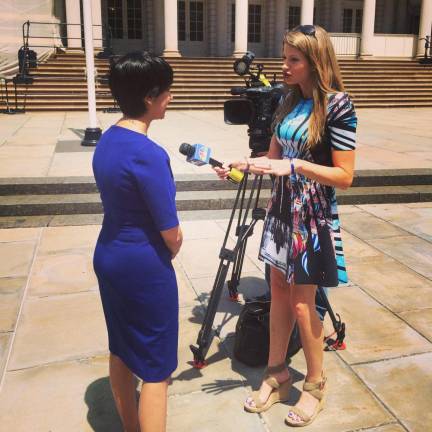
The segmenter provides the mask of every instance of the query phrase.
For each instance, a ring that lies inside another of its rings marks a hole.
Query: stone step
[[[417,61],[409,59],[380,59],[360,60],[348,57],[340,57],[339,62],[347,91],[352,94],[357,108],[432,107],[432,68],[420,65]],[[25,102],[27,111],[43,111],[64,110],[79,111],[87,109],[85,69],[85,58],[83,49],[75,49],[54,55],[41,65],[31,71],[35,79],[35,84],[27,89],[23,86],[19,86],[18,104],[22,106]],[[173,86],[174,99],[168,109],[179,110],[222,109],[224,101],[229,98],[230,87],[244,86],[244,80],[233,72],[234,58],[201,57],[195,58],[167,58],[175,71],[175,82]],[[97,96],[97,109],[113,108],[113,102],[105,79],[109,69],[109,60],[95,58],[95,66],[98,75]],[[274,76],[281,82],[281,57],[256,58],[254,64],[265,64],[265,72],[271,80]]]
[[[210,81],[208,77],[193,76],[182,77],[176,76],[175,79],[174,86],[184,83],[193,85],[197,83],[211,85],[222,84],[227,87],[234,86],[240,86],[244,85],[244,80],[239,77],[213,77]],[[71,85],[75,84],[86,85],[86,79],[82,76],[72,77],[50,76],[46,76],[44,77],[35,77],[33,85],[41,83],[57,83],[67,85]],[[387,77],[384,83],[393,83],[397,85],[399,83],[431,83],[432,79],[432,74],[418,77],[413,76]],[[344,78],[345,85],[350,84],[355,84],[364,85],[369,84],[376,85],[383,84],[383,80],[378,78],[370,77],[366,84],[364,79],[358,77],[348,78]],[[26,88],[26,86],[17,86],[20,88]],[[100,82],[99,82],[99,85],[107,85]],[[276,81],[281,82],[279,78]]]
[[[99,194],[95,193],[81,194],[32,195],[13,195],[3,196],[0,203],[0,216],[27,216],[50,215],[85,214],[98,214],[103,212]],[[417,185],[412,186],[353,187],[345,191],[338,191],[338,204],[366,204],[419,202],[432,201],[432,185]],[[236,190],[217,190],[215,191],[189,191],[177,192],[176,203],[178,211],[203,210],[216,210],[231,209],[235,204]],[[259,207],[265,207],[270,195],[270,189],[263,189],[260,194]]]
[[[55,177],[15,178],[0,178],[0,196],[15,195],[44,195],[67,194],[86,194],[97,193],[94,177]],[[356,170],[354,176],[353,187],[407,186],[414,185],[432,185],[432,168],[430,169],[406,169],[384,170]],[[190,191],[202,191],[235,190],[237,186],[229,182],[222,182],[212,174],[179,174],[175,176],[177,192]],[[270,188],[272,183],[266,176],[263,180],[263,187]],[[248,185],[252,185],[253,179],[249,179]]]
[[[401,102],[410,103],[423,102],[428,103],[432,103],[432,98],[429,91],[418,94],[388,94],[379,95],[370,93],[366,94],[353,95],[353,99],[357,107],[359,102],[374,103],[372,102],[389,103],[397,103]],[[47,94],[29,94],[25,96],[21,96],[17,98],[20,105],[26,102],[26,108],[34,104],[59,104],[59,106],[69,103],[76,104],[87,104],[86,92],[82,94],[69,94],[65,95]],[[230,95],[219,94],[215,95],[207,94],[192,94],[188,93],[184,95],[178,94],[169,105],[168,109],[184,104],[210,103],[215,104],[222,110],[223,104]],[[105,101],[112,104],[112,96],[108,93],[98,93],[98,102],[103,103]]]
[[[381,68],[375,71],[371,70],[360,71],[356,70],[350,71],[342,71],[342,75],[343,79],[356,78],[368,78],[381,77],[385,78],[392,77],[408,76],[421,77],[426,76],[431,77],[432,75],[431,71],[422,69],[417,69],[410,71],[394,70],[388,71]],[[228,69],[227,70],[201,69],[194,68],[188,69],[183,68],[175,71],[175,77],[176,79],[184,77],[194,77],[200,74],[212,79],[217,78],[228,79],[236,78],[232,70]],[[51,70],[43,70],[33,71],[30,75],[36,78],[41,77],[85,77],[85,70],[75,70],[67,69],[63,71],[53,67]],[[277,77],[281,78],[282,74],[280,68],[277,70],[271,71],[266,71],[266,75],[270,80],[275,72]],[[98,75],[99,77],[107,75],[107,71],[98,70]]]
[[[392,96],[397,97],[404,96],[432,96],[432,85],[424,86],[401,88],[393,88],[385,86],[379,89],[363,88],[351,88],[346,90],[355,98],[368,97],[375,97]],[[71,98],[76,98],[77,96],[86,97],[87,93],[87,88],[83,86],[82,88],[63,88],[31,87],[25,91],[26,95],[29,100],[39,96],[59,97],[61,95],[64,99]],[[182,98],[187,97],[223,97],[224,99],[231,98],[230,90],[226,87],[216,88],[201,88],[173,87],[171,91],[174,97],[174,99],[178,97]],[[111,93],[108,87],[96,88],[96,96],[111,98]]]
[[[61,103],[56,102],[52,104],[48,104],[45,102],[41,102],[41,103],[26,105],[26,112],[33,112],[68,111],[86,111],[88,108],[87,102],[68,104]],[[375,102],[367,101],[363,102],[356,102],[356,108],[425,108],[432,107],[432,99],[426,102],[422,101],[386,102],[379,101]],[[182,103],[170,104],[169,110],[221,110],[223,105],[219,102],[208,102],[193,103],[189,102]],[[113,103],[107,103],[97,102],[97,110],[110,109],[113,107]],[[5,104],[0,102],[0,106],[5,107]],[[22,106],[22,103],[17,106]]]
[[[432,80],[415,81],[411,80],[404,82],[401,89],[401,82],[376,82],[374,83],[354,82],[349,85],[349,90],[353,90],[364,89],[362,90],[372,89],[376,91],[384,89],[396,90],[401,91],[407,89],[411,89],[432,88]],[[86,90],[86,81],[62,81],[37,80],[30,86],[20,85],[16,87],[20,90],[26,90],[30,92],[37,89],[61,90],[64,89],[70,91],[81,91]],[[205,81],[201,82],[183,81],[176,81],[172,87],[172,91],[184,89],[205,91],[212,90],[230,90],[230,86],[225,82],[220,81],[214,82]],[[108,84],[99,84],[96,88],[109,90]]]
[[[354,72],[359,71],[375,71],[384,70],[402,71],[417,70],[429,70],[429,69],[417,63],[405,64],[406,65],[380,64],[367,65],[359,63],[353,64],[341,65],[341,70]],[[172,62],[171,65],[174,69],[183,70],[207,71],[211,72],[215,71],[228,70],[233,72],[233,63],[214,63],[213,65],[210,63],[178,63]],[[31,70],[35,71],[55,69],[60,70],[85,70],[86,66],[85,62],[79,63],[71,63],[50,61],[40,65],[36,68],[32,68]],[[265,66],[264,72],[273,71],[280,71],[282,63],[282,61],[273,64],[269,63],[263,65]],[[95,63],[96,70],[108,70],[110,67],[108,63]]]
[[[361,60],[350,58],[338,57],[338,61],[341,66],[356,66],[360,67],[386,65],[391,65],[404,67],[408,67],[414,65],[419,65],[419,63],[415,60],[403,58],[401,59],[379,59]],[[172,65],[198,64],[203,65],[213,64],[215,65],[226,64],[232,66],[236,58],[232,57],[171,57],[167,57],[166,60]],[[78,55],[64,54],[52,56],[49,60],[50,62],[67,63],[78,63],[85,64],[85,58],[84,54]],[[281,65],[281,57],[269,57],[267,58],[255,58],[254,64],[260,63],[266,65]],[[95,64],[108,64],[109,60],[95,58]]]

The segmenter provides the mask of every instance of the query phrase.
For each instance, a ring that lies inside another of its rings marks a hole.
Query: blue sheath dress
[[[93,170],[104,208],[104,218],[94,255],[94,268],[98,281],[108,333],[110,352],[118,356],[134,374],[146,382],[159,382],[168,378],[177,366],[178,328],[178,292],[175,274],[171,261],[171,255],[159,232],[179,225],[175,203],[175,185],[170,166],[169,158],[165,150],[144,135],[118,126],[112,126],[103,135],[96,148],[93,160]]]

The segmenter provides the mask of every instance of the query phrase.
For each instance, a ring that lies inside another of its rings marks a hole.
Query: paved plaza
[[[55,112],[51,113],[32,113],[12,116],[0,115],[0,178],[35,177],[61,177],[92,176],[91,161],[93,150],[80,145],[84,130],[88,125],[88,115],[83,112]],[[432,168],[432,129],[430,125],[432,114],[432,109],[428,108],[421,109],[362,109],[358,110],[359,124],[356,170],[423,168]],[[174,174],[207,174],[212,171],[208,166],[196,167],[185,163],[185,158],[177,151],[181,142],[202,143],[212,148],[214,158],[222,161],[237,160],[250,154],[246,126],[235,126],[223,124],[223,111],[167,111],[166,121],[156,121],[151,127],[149,136],[168,150]],[[119,114],[97,113],[102,129],[107,128],[119,118]]]
[[[432,431],[432,218],[432,202],[421,203],[341,206],[340,210],[350,283],[330,291],[330,300],[335,312],[340,314],[347,327],[347,350],[325,353],[325,365],[329,379],[329,395],[326,408],[307,430],[325,432],[369,431],[374,432]],[[58,217],[53,225],[0,230],[0,430],[18,432],[120,432],[121,428],[109,387],[107,337],[92,261],[93,248],[100,228],[100,216],[82,217],[80,225],[72,225],[66,217]],[[250,390],[258,388],[263,369],[246,367],[233,358],[233,333],[241,305],[222,298],[215,321],[218,336],[214,339],[207,357],[208,366],[200,371],[192,367],[189,345],[195,343],[218,265],[218,256],[227,224],[227,212],[203,212],[181,213],[185,242],[174,262],[180,291],[180,329],[179,364],[169,388],[168,432],[275,432],[289,430],[283,422],[288,407],[279,403],[262,415],[245,413],[241,407]],[[90,176],[92,151],[78,146],[87,118],[85,113],[59,113],[0,116],[0,176],[4,178]],[[360,110],[358,169],[432,168],[432,131],[429,126],[432,109]],[[224,125],[222,112],[169,112],[166,121],[153,124],[150,135],[170,151],[174,174],[209,174],[209,168],[189,166],[178,152],[180,142],[203,143],[213,148],[215,159],[230,160],[249,154],[245,127]],[[240,288],[241,300],[264,292],[263,265],[257,258],[261,227],[260,222],[248,244]],[[296,379],[290,403],[297,401],[306,368],[303,355],[300,351],[290,364]],[[119,114],[98,114],[103,128],[115,121]],[[331,333],[331,322],[326,320],[326,334]]]

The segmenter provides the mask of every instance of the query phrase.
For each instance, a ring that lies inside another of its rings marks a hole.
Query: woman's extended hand
[[[278,176],[291,175],[291,161],[295,172],[299,172],[299,168],[302,160],[296,159],[269,159],[266,157],[261,157],[259,158],[248,158],[249,167],[249,171],[255,174],[261,175],[266,174],[270,174]]]

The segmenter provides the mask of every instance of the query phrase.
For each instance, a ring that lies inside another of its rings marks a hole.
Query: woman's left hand
[[[248,158],[249,167],[249,171],[259,175],[266,174],[270,174],[278,176],[283,176],[291,174],[291,163],[293,164],[295,172],[298,172],[300,166],[301,160],[297,159],[269,159],[265,157],[260,158]]]

